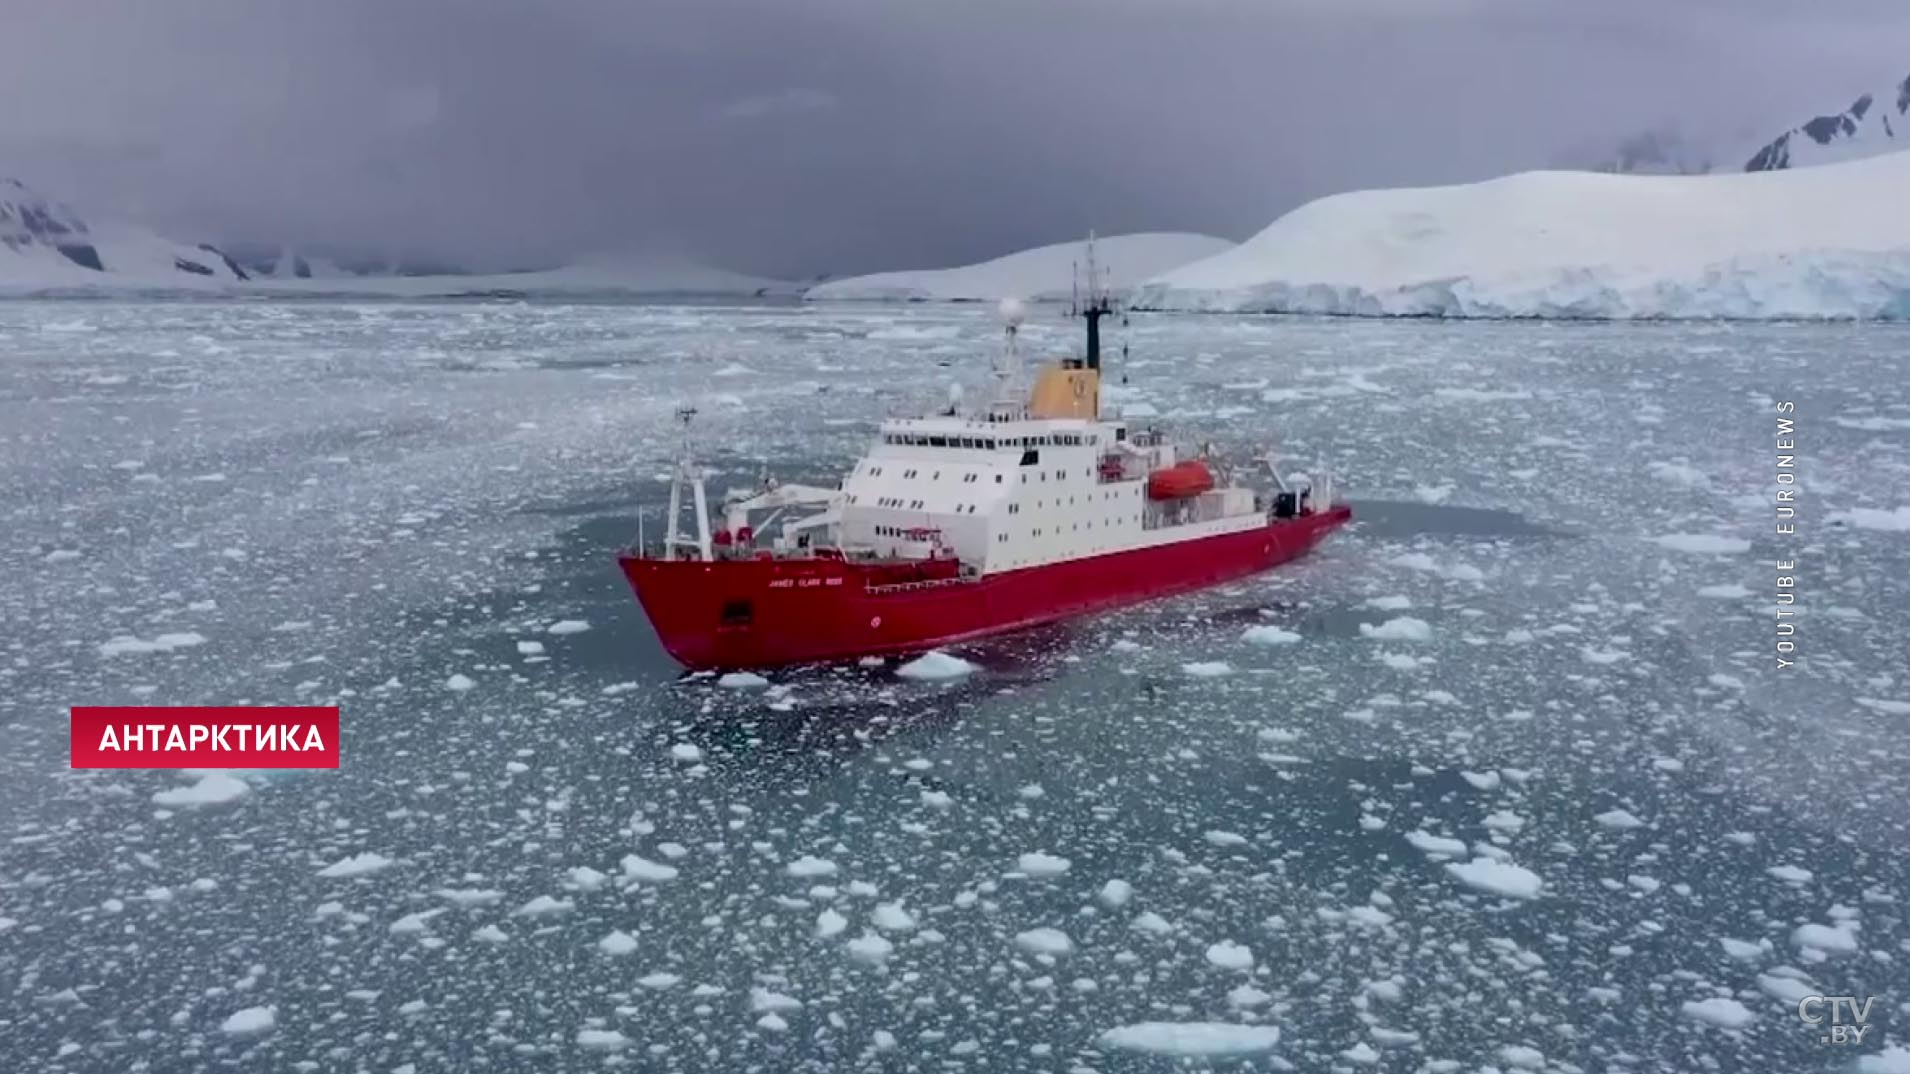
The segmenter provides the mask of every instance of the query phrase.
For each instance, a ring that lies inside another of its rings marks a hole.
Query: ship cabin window
[[[1127,430],[1123,427],[1116,427],[1114,434],[1116,442],[1124,442],[1127,438]]]
[[[940,475],[940,471],[936,471],[932,473],[931,480],[939,480]]]
[[[1003,479],[1003,475],[999,474],[995,474],[995,483],[1002,483]]]
[[[1020,465],[1025,466],[1033,466],[1039,464],[1039,451],[1031,448],[1024,451],[1020,461]]]

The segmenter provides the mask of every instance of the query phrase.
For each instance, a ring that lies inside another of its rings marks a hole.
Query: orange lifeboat
[[[1189,498],[1210,490],[1214,487],[1214,481],[1211,473],[1204,463],[1198,460],[1188,460],[1150,473],[1148,480],[1148,495],[1150,499],[1161,500]]]

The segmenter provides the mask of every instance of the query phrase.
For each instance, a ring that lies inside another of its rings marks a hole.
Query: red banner
[[[76,707],[71,710],[71,768],[186,768],[337,768],[339,764],[339,709],[335,707]]]

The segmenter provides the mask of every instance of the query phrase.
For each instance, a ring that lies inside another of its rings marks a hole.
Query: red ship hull
[[[1339,504],[1325,511],[1268,523],[1252,530],[984,575],[903,585],[872,583],[882,568],[829,558],[690,560],[669,561],[626,554],[618,561],[666,650],[678,662],[697,671],[760,668],[915,652],[1200,589],[1258,573],[1304,554],[1352,516],[1349,507]]]

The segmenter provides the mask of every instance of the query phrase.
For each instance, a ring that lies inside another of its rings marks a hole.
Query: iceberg
[[[1704,175],[1628,175],[1584,172],[1528,172],[1468,185],[1352,192],[1310,201],[1234,249],[1162,274],[1138,287],[1133,305],[1150,309],[1473,318],[1692,319],[1910,319],[1910,215],[1900,212],[1901,192],[1910,188],[1910,151],[1805,169]]]

